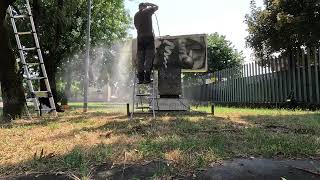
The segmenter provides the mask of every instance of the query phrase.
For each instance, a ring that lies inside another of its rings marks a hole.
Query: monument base
[[[155,99],[155,110],[158,111],[188,111],[190,110],[190,106],[188,100],[180,98],[157,98],[159,99]]]

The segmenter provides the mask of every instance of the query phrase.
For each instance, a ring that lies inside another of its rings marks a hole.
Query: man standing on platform
[[[139,84],[146,83],[146,84],[151,83],[151,72],[153,67],[153,63],[155,55],[155,45],[154,34],[152,24],[152,15],[158,10],[158,6],[154,4],[150,3],[140,3],[139,6],[139,11],[135,14],[134,21],[135,26],[137,30],[137,35],[138,35],[137,39],[138,43],[137,56],[137,68],[138,74]]]

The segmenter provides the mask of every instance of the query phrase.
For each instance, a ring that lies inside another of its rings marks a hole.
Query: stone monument
[[[157,51],[154,63],[154,69],[158,71],[158,96],[156,99],[156,105],[155,110],[160,111],[187,111],[191,108],[187,100],[183,98],[182,91],[182,84],[181,73],[192,72],[207,72],[207,38],[205,34],[197,34],[195,35],[171,36],[166,36],[157,38],[155,42]],[[133,43],[133,60],[136,61],[136,43]]]

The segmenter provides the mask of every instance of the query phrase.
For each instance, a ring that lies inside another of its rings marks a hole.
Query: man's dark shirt
[[[153,8],[149,8],[141,11],[138,11],[135,15],[134,19],[134,23],[137,30],[138,38],[145,37],[154,37],[152,23],[152,16],[153,14],[156,10]]]

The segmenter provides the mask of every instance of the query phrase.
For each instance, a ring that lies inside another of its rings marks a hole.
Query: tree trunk
[[[10,45],[8,32],[5,26],[5,16],[8,5],[6,2],[2,1],[0,3],[0,78],[2,95],[3,103],[3,118],[6,122],[21,116],[23,112],[25,104],[25,99],[21,76],[19,75],[17,63],[16,61]]]
[[[55,59],[54,55],[49,55],[51,56],[44,56],[44,63],[45,65],[48,78],[51,89],[52,94],[54,99],[57,110],[58,111],[60,111],[60,106],[56,103],[59,102],[59,99],[56,86],[56,72],[57,68],[55,64]],[[41,98],[40,100],[42,104],[44,104],[49,107],[50,107],[50,103],[48,98]],[[44,81],[42,80],[40,83],[41,90],[46,90],[46,86]],[[42,73],[41,74],[42,76]]]
[[[52,93],[56,106],[56,108],[58,112],[62,112],[61,108],[57,103],[59,100],[56,83],[56,76],[58,63],[60,60],[56,55],[56,51],[58,48],[60,44],[62,36],[62,32],[63,24],[62,25],[60,20],[55,24],[54,25],[55,29],[54,38],[53,44],[49,47],[48,51],[48,55],[44,55],[44,63],[45,65],[48,78],[51,88]],[[37,28],[39,25],[40,13],[40,9],[45,7],[41,7],[40,4],[39,0],[35,0],[33,6],[33,15],[35,20],[36,26]],[[64,0],[59,0],[57,1],[58,11],[62,11],[63,10]],[[48,99],[41,99],[41,103],[46,104],[44,105],[50,106]],[[42,90],[44,91],[45,87],[44,80],[43,82],[42,80],[40,85]]]

